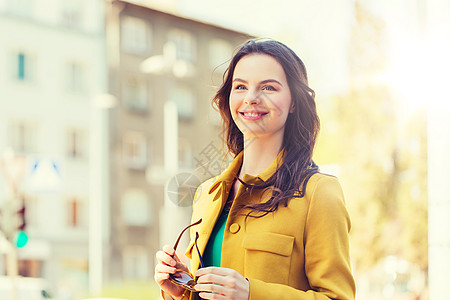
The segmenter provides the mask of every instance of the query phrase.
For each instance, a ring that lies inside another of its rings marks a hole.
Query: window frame
[[[145,170],[149,161],[148,154],[148,142],[147,137],[144,132],[134,131],[127,131],[123,133],[122,142],[122,159],[124,164],[128,169],[137,170]],[[129,152],[130,148],[133,153],[129,157]],[[140,153],[139,155],[135,155],[136,153]]]
[[[153,33],[151,24],[150,24],[143,19],[136,17],[127,15],[122,17],[120,21],[120,46],[121,50],[125,52],[130,54],[145,55],[151,50],[152,44],[151,42]]]

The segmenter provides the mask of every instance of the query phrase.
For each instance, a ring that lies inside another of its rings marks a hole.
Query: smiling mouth
[[[252,111],[254,112],[239,112],[243,119],[250,122],[253,122],[261,120],[266,115],[268,115],[268,112],[258,112]]]
[[[268,114],[264,112],[238,112],[242,115],[246,117],[258,117]]]

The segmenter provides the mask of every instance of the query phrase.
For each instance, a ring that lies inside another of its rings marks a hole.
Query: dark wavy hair
[[[312,160],[312,155],[319,129],[319,120],[314,99],[315,93],[308,85],[306,69],[302,61],[292,50],[282,43],[274,40],[252,39],[243,44],[233,56],[228,67],[223,76],[223,82],[212,101],[213,106],[217,107],[222,117],[223,135],[229,152],[235,156],[244,149],[244,140],[243,135],[233,120],[231,115],[229,103],[233,76],[236,65],[245,55],[258,54],[269,55],[278,61],[283,68],[289,85],[294,112],[290,113],[286,121],[282,148],[284,152],[283,162],[268,180],[260,184],[250,185],[237,178],[241,183],[249,188],[249,194],[255,189],[272,189],[270,200],[254,204],[248,204],[241,207],[251,209],[247,216],[260,217],[277,210],[280,204],[287,206],[290,199],[304,196],[307,181],[313,174],[318,172],[318,167]]]

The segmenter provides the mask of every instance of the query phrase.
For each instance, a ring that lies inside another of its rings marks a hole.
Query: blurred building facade
[[[235,48],[249,37],[248,35],[137,4],[132,1],[111,1],[107,9],[107,40],[110,93],[118,99],[118,106],[110,113],[111,197],[111,232],[110,255],[107,265],[109,280],[134,279],[147,279],[153,277],[154,254],[160,247],[162,218],[160,213],[164,205],[164,187],[168,180],[164,161],[169,154],[164,145],[164,134],[168,134],[165,122],[165,104],[169,101],[176,104],[178,119],[173,125],[178,133],[173,142],[178,149],[178,160],[175,164],[180,172],[189,173],[199,168],[202,151],[208,148],[221,149],[219,115],[209,105],[216,88],[222,81],[222,74]],[[179,228],[179,220],[173,220],[167,226]],[[216,175],[215,170],[203,170],[206,175]],[[177,237],[169,237],[171,242]],[[189,223],[189,214],[185,221]]]
[[[0,8],[0,83],[0,152],[2,163],[2,171],[0,175],[0,206],[10,201],[12,177],[26,206],[26,231],[29,236],[29,243],[18,251],[20,275],[46,278],[54,288],[61,285],[70,285],[74,291],[81,290],[86,286],[88,267],[89,150],[89,124],[91,100],[96,94],[105,92],[107,73],[105,66],[104,4],[102,0],[59,1],[55,0],[1,0]],[[0,275],[5,275],[4,253],[1,253]],[[8,174],[6,164],[13,170]]]
[[[73,290],[85,290],[88,282],[89,254],[88,236],[89,222],[90,124],[91,102],[99,94],[108,92],[118,98],[118,105],[110,111],[109,122],[110,144],[110,210],[106,212],[111,227],[106,230],[104,257],[104,280],[148,280],[153,276],[154,254],[160,246],[160,212],[164,203],[164,186],[168,178],[158,178],[158,172],[164,168],[164,103],[169,100],[176,103],[178,114],[178,168],[185,173],[199,167],[200,154],[206,149],[221,147],[219,116],[209,105],[216,86],[220,84],[227,62],[235,48],[249,37],[245,34],[157,10],[126,1],[14,1],[2,0],[0,4],[0,64],[5,67],[0,76],[0,148],[3,161],[8,153],[24,163],[16,179],[19,193],[25,198],[27,225],[26,230],[30,238],[28,245],[19,251],[19,273],[25,276],[45,277],[55,287],[62,284]],[[1,195],[0,204],[6,203],[10,186],[8,175],[3,172],[0,176]],[[166,62],[169,55],[174,55],[169,68],[143,64],[148,58],[162,56]],[[215,175],[218,170],[205,169],[205,176]],[[0,274],[5,272],[2,262]]]

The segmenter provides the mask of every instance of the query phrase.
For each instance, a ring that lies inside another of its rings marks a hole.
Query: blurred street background
[[[181,228],[189,223],[193,194],[203,180],[219,174],[227,164],[220,133],[220,118],[210,103],[234,50],[249,37],[266,37],[280,40],[295,50],[307,67],[310,86],[315,91],[321,124],[321,130],[314,157],[322,172],[338,176],[345,192],[347,205],[352,218],[351,253],[359,300],[386,299],[404,300],[445,299],[450,293],[450,135],[450,93],[448,89],[450,62],[450,2],[443,0],[304,0],[258,1],[152,0],[130,1],[108,0],[0,0],[0,300],[41,300],[43,290],[54,299],[71,300],[102,296],[135,300],[159,298],[159,292],[153,280],[156,251],[164,244],[172,244]],[[23,297],[26,289],[39,291]]]

